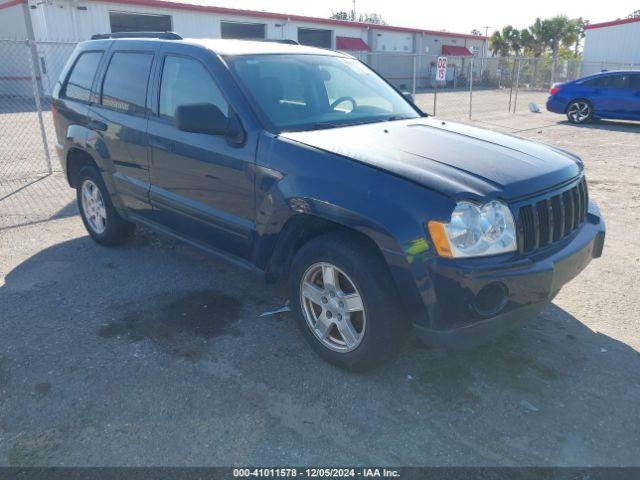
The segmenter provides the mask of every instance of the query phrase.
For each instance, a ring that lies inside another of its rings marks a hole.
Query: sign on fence
[[[438,57],[437,64],[436,81],[446,81],[447,61],[447,57]]]

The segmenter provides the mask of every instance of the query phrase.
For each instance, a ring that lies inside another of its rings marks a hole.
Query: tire
[[[567,117],[570,123],[577,124],[582,124],[587,123],[593,120],[593,108],[592,104],[588,101],[583,99],[579,99],[571,102],[568,106],[566,112]]]
[[[123,219],[116,211],[100,174],[94,166],[87,166],[82,168],[78,175],[77,191],[77,200],[82,220],[90,236],[98,243],[109,246],[119,245],[127,241],[133,234],[135,230],[135,225]]]
[[[303,334],[313,349],[325,360],[339,367],[354,371],[364,371],[379,366],[395,354],[407,336],[408,324],[393,281],[384,262],[377,251],[366,241],[352,234],[340,232],[321,236],[306,243],[295,255],[290,269],[289,284],[291,304]],[[332,276],[329,271],[332,267],[334,282],[324,282]]]

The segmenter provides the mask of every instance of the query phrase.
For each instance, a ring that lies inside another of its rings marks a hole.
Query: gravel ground
[[[72,192],[58,191],[52,220],[30,221],[34,213],[0,229],[0,465],[287,465],[366,464],[447,466],[522,465],[640,465],[640,227],[640,125],[610,122],[575,128],[551,113],[531,114],[519,109],[517,114],[481,115],[475,124],[568,148],[584,157],[592,197],[600,204],[608,226],[605,254],[560,293],[553,305],[523,328],[494,343],[465,353],[425,348],[412,337],[398,358],[378,371],[360,375],[343,372],[324,363],[308,348],[289,313],[260,318],[261,313],[284,303],[275,288],[242,271],[141,230],[130,245],[110,250],[91,242],[75,212]],[[451,105],[463,105],[466,95],[450,94]],[[417,100],[425,105],[433,101],[426,94]]]

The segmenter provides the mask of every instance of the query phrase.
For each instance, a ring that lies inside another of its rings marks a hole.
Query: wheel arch
[[[99,170],[98,164],[90,154],[84,150],[76,147],[71,147],[68,152],[66,159],[66,175],[68,183],[71,187],[75,188],[77,187],[78,175],[81,170],[86,166],[92,166]]]
[[[265,270],[265,278],[267,282],[274,283],[286,278],[293,259],[301,247],[313,239],[323,235],[340,232],[350,234],[360,239],[388,266],[382,248],[369,234],[365,233],[363,229],[321,216],[307,213],[297,213],[288,219],[281,230],[274,246]]]

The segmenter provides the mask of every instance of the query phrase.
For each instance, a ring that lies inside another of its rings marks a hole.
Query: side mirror
[[[413,94],[410,92],[405,92],[407,91],[403,92],[402,93],[402,94],[406,100],[413,104],[415,103]]]
[[[179,130],[187,132],[236,137],[240,134],[241,130],[237,121],[233,121],[223,114],[221,110],[216,105],[205,103],[180,105],[175,110],[174,121],[175,125]]]

